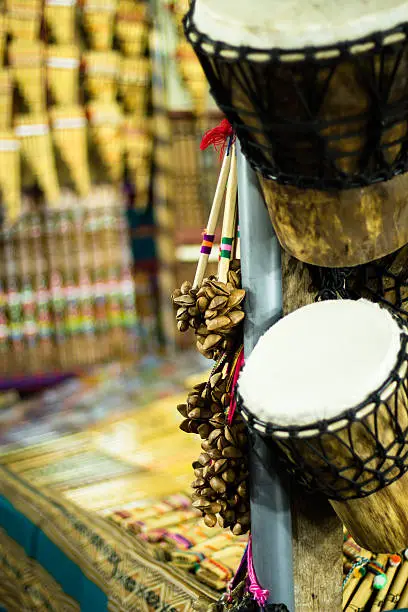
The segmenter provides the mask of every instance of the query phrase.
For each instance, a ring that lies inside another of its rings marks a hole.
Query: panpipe
[[[130,358],[135,355],[135,341],[138,335],[138,322],[136,317],[134,287],[130,274],[130,262],[124,246],[126,232],[121,207],[107,208],[81,208],[25,214],[9,229],[0,232],[1,267],[0,272],[0,365],[3,376],[13,376],[55,371],[75,371],[96,362],[120,358]]]

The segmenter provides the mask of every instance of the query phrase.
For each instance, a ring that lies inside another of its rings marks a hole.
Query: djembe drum
[[[311,4],[296,0],[283,2],[276,0],[194,0],[184,22],[187,38],[193,46],[210,83],[213,96],[236,130],[243,152],[259,175],[272,222],[282,246],[301,261],[327,267],[355,266],[387,255],[408,242],[408,80],[408,4],[406,0],[393,0],[382,5],[376,0],[356,0],[340,6],[333,0]]]
[[[408,344],[407,325],[383,308],[366,300],[328,300],[306,306],[285,317],[266,332],[247,360],[238,382],[238,404],[250,428],[273,440],[280,449],[284,465],[299,481],[310,489],[324,493],[347,528],[360,545],[375,552],[400,551],[408,546]]]

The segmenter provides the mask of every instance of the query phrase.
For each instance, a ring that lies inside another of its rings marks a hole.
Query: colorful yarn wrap
[[[352,576],[365,576],[367,569],[366,569],[370,559],[363,557],[357,557],[351,568],[345,577],[343,581],[343,589],[348,582]]]
[[[389,562],[390,566],[394,567],[398,567],[401,563],[402,560],[400,555],[396,554],[389,556]]]
[[[203,234],[203,238],[200,252],[203,254],[210,255],[211,253],[212,247],[214,242],[215,236],[214,234],[207,234],[205,231]]]
[[[373,588],[377,590],[384,588],[387,583],[387,578],[384,572],[384,568],[381,564],[376,561],[370,561],[367,565],[367,570],[375,575],[373,583]]]
[[[206,150],[210,145],[214,146],[214,149],[220,153],[220,158],[223,158],[227,144],[229,148],[235,140],[235,137],[233,129],[231,125],[227,119],[223,119],[219,125],[207,131],[203,137],[200,146],[200,150]]]
[[[233,238],[224,237],[223,236],[221,240],[220,251],[220,257],[223,258],[229,259],[231,258],[232,250]]]

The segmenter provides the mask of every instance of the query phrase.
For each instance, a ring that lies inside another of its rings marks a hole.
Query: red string
[[[228,413],[227,421],[228,425],[231,425],[234,415],[236,408],[236,403],[235,390],[242,367],[244,363],[244,351],[242,347],[237,360],[234,372],[231,389],[231,398],[230,405]]]
[[[223,119],[219,125],[207,131],[204,135],[201,142],[200,147],[202,151],[206,149],[210,146],[214,146],[214,149],[220,153],[220,158],[224,157],[225,150],[230,138],[234,142],[235,138],[233,128],[227,119]]]

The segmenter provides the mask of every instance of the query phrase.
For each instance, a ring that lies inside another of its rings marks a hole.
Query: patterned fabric
[[[56,582],[40,565],[26,555],[24,549],[6,534],[4,530],[0,529],[0,605],[9,612],[15,611],[32,610],[45,611],[60,610],[66,612],[79,612],[80,608],[77,602],[63,592],[61,588]]]
[[[131,410],[81,433],[75,433],[29,447],[17,449],[0,456],[0,524],[24,551],[25,556],[34,558],[67,595],[77,602],[82,612],[98,612],[102,610],[184,612],[192,610],[193,602],[200,597],[208,601],[216,601],[217,595],[213,589],[198,581],[195,576],[166,561],[157,552],[161,546],[146,541],[108,519],[115,509],[129,504],[152,505],[155,499],[166,498],[188,490],[191,479],[191,457],[197,453],[197,443],[178,429],[178,416],[175,407],[185,395],[179,371],[176,377],[172,368],[168,368],[169,383],[163,397],[141,407],[137,411]],[[46,605],[36,608],[18,599],[20,584],[14,589],[15,580],[3,597],[5,603],[14,597],[14,603],[7,605],[0,599],[0,604],[9,610],[49,609]],[[54,610],[71,612],[71,608],[55,599]],[[196,512],[184,507],[183,512],[194,518]],[[166,368],[161,367],[161,374],[166,377]],[[168,387],[173,388],[173,396],[168,394]]]

